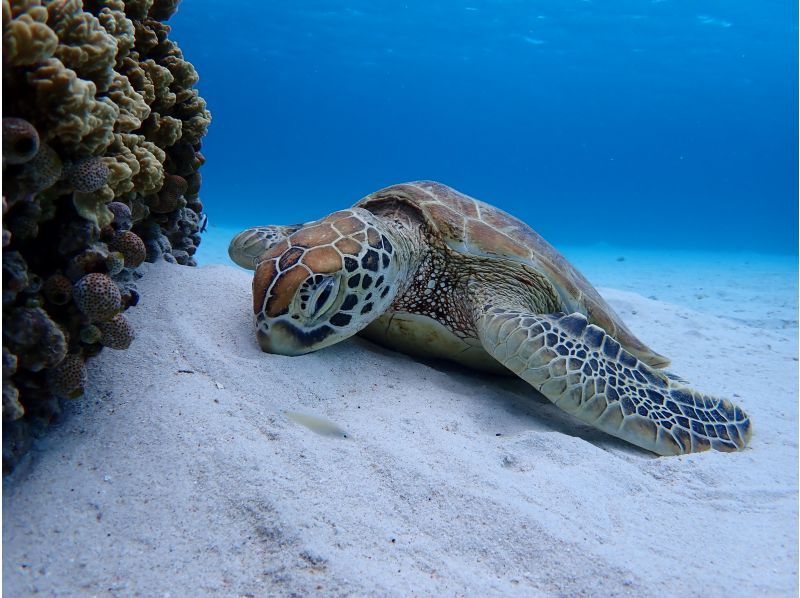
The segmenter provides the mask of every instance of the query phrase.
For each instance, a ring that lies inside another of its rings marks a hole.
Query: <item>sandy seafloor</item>
[[[4,595],[223,596],[311,594],[330,595],[797,596],[798,417],[797,260],[742,254],[667,254],[597,247],[565,250],[642,339],[673,359],[672,369],[706,392],[733,398],[749,412],[755,425],[751,447],[739,454],[708,453],[661,459],[574,421],[518,380],[480,375],[443,363],[424,363],[356,338],[314,354],[295,358],[266,355],[257,348],[251,328],[250,273],[229,266],[209,265],[191,269],[167,264],[145,265],[139,305],[127,312],[139,335],[128,352],[105,351],[90,363],[91,384],[85,397],[69,404],[63,417],[4,486],[3,575]],[[348,431],[348,439],[320,436],[286,418],[284,410],[324,416]],[[213,228],[199,257],[205,263],[223,260],[228,232]]]

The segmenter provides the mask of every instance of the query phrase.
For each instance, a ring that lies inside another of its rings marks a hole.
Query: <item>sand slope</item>
[[[707,391],[734,398],[750,412],[756,429],[751,449],[739,454],[712,453],[660,459],[572,421],[518,380],[481,376],[441,363],[421,363],[357,339],[306,357],[265,356],[255,344],[251,329],[249,274],[223,265],[191,269],[163,264],[147,266],[139,306],[128,312],[139,336],[128,352],[106,351],[92,363],[91,389],[37,447],[28,463],[4,483],[3,572],[6,595],[95,593],[105,595],[254,595],[320,592],[325,594],[564,595],[797,595],[797,330],[760,329],[606,288],[603,293],[643,339],[674,359],[674,370]],[[348,431],[348,439],[319,436],[283,416],[283,409],[325,416]]]

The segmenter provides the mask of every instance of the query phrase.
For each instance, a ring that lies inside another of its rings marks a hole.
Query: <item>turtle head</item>
[[[302,223],[293,225],[276,225],[260,226],[247,229],[236,235],[229,244],[228,253],[232,261],[242,268],[254,270],[265,252],[271,247],[302,227]]]
[[[359,208],[352,208],[308,224],[272,246],[261,256],[254,276],[253,291],[257,338],[262,349],[267,352],[288,355],[300,355],[328,346],[354,335],[382,314],[393,300],[405,268],[391,232],[374,214]]]

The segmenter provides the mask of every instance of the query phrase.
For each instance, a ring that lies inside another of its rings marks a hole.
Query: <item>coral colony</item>
[[[134,282],[143,261],[165,261],[194,266],[203,207],[198,196],[201,180],[198,170],[204,161],[199,146],[211,120],[204,101],[193,87],[199,78],[176,44],[167,38],[171,29],[164,23],[177,9],[178,0],[2,0],[3,83],[3,466],[9,472],[27,449],[31,439],[59,414],[59,400],[81,396],[87,382],[86,360],[105,347],[124,350],[131,344],[135,331],[122,313],[139,301]]]

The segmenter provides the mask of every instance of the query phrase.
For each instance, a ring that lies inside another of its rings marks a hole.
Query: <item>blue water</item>
[[[199,87],[214,117],[202,150],[206,157],[201,195],[212,224],[229,227],[312,220],[354,202],[364,195],[389,184],[423,178],[438,180],[517,215],[559,247],[605,242],[634,248],[732,250],[797,254],[797,4],[793,0],[589,1],[564,0],[279,2],[248,0],[231,3],[215,0],[189,0],[171,20],[172,34],[201,75]]]

